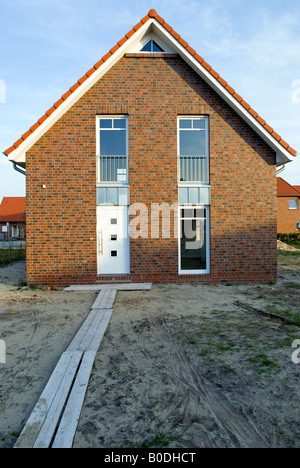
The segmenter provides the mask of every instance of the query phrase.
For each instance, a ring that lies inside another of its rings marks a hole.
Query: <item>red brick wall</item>
[[[130,203],[140,202],[146,203],[150,213],[150,203],[173,203],[178,201],[177,177],[177,116],[207,114],[210,120],[210,163],[211,209],[210,239],[211,249],[211,275],[178,276],[178,240],[173,236],[169,239],[131,239],[131,279],[135,281],[179,282],[254,282],[276,280],[276,195],[275,154],[210,87],[177,56],[158,57],[129,55],[122,59],[96,84],[37,142],[27,155],[27,270],[29,283],[66,285],[72,283],[94,282],[97,278],[96,213],[96,114],[129,113],[129,127]],[[46,189],[40,188],[45,183]]]
[[[300,221],[300,197],[287,196],[283,197],[277,197],[277,233],[290,233],[297,232],[296,227],[296,223]],[[289,209],[289,200],[298,200],[298,209]]]

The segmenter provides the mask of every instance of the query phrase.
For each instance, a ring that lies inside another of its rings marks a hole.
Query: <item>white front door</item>
[[[107,274],[130,274],[130,245],[128,231],[128,206],[99,206],[97,209],[97,224],[98,246],[98,275]]]

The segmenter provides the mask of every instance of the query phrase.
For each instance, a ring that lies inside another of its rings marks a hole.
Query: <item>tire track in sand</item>
[[[182,415],[182,422],[186,428],[193,423],[199,413],[203,419],[204,411],[217,427],[220,436],[226,447],[268,447],[269,443],[257,426],[256,422],[250,415],[249,407],[240,396],[236,395],[239,408],[234,407],[222,392],[211,384],[201,371],[201,363],[200,359],[192,361],[187,350],[177,341],[164,316],[152,314],[148,315],[147,326],[161,343],[168,343],[168,348],[171,344],[172,353],[160,357],[159,364],[156,356],[151,356],[151,351],[146,348],[146,341],[143,337],[143,328],[139,332],[139,348],[148,359],[155,361],[155,365],[162,365],[170,375],[176,386],[176,395],[173,400],[169,399],[161,413],[160,420],[165,421],[177,419],[169,417],[174,413],[180,411]],[[203,428],[207,438],[207,445],[214,447],[217,446],[210,430]],[[173,430],[170,425],[167,430]],[[203,440],[198,443],[203,445]]]

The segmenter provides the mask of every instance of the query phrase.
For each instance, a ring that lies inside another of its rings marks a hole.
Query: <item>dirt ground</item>
[[[279,255],[277,284],[210,286],[154,285],[150,291],[130,292],[118,292],[111,320],[96,358],[74,442],[74,448],[161,447],[195,448],[206,447],[300,447],[300,394],[299,390],[300,366],[292,361],[292,343],[300,337],[300,256],[292,253]],[[26,278],[24,261],[0,269],[0,338],[6,342],[6,364],[0,364],[0,447],[12,447],[22,429],[59,358],[86,317],[95,298],[95,292],[49,291],[22,286]],[[287,318],[296,324],[289,324],[263,315],[255,310],[267,312]]]

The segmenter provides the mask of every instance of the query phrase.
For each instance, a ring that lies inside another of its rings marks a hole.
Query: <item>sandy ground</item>
[[[300,394],[299,390],[300,366],[292,361],[293,341],[300,338],[300,326],[288,325],[237,305],[237,301],[260,310],[285,316],[294,321],[300,318],[300,255],[294,256],[280,256],[278,284],[258,285],[198,286],[154,285],[150,291],[132,292],[118,292],[111,320],[95,361],[73,448],[162,447],[300,447]],[[0,270],[0,339],[5,340],[7,351],[6,364],[0,364],[0,447],[12,447],[45,385],[60,355],[66,348],[87,315],[95,298],[95,293],[34,290],[19,285],[25,280],[25,262],[20,262]]]

